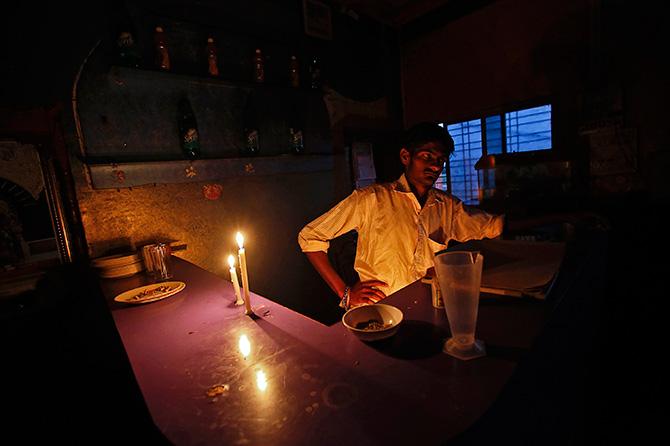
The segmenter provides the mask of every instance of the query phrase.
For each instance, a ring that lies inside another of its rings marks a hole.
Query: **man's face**
[[[446,149],[441,143],[435,142],[429,142],[417,148],[416,148],[413,155],[405,148],[401,149],[400,154],[401,161],[405,167],[405,175],[409,183],[418,186],[431,188],[441,173],[446,163],[447,159]]]

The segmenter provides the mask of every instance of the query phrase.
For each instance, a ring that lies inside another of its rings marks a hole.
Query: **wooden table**
[[[252,304],[256,317],[244,316],[244,307],[235,306],[232,283],[176,257],[174,280],[186,282],[186,289],[166,299],[143,305],[128,305],[112,301],[117,294],[147,283],[143,274],[124,279],[102,280],[101,285],[144,398],[154,422],[167,439],[174,444],[390,444],[438,444],[466,430],[491,406],[517,365],[520,357],[529,350],[545,320],[545,302],[506,297],[482,296],[476,336],[487,344],[488,356],[464,363],[440,351],[449,331],[445,311],[431,307],[430,287],[418,281],[384,300],[402,309],[405,319],[395,337],[373,343],[362,343],[339,322],[328,327],[252,292]],[[246,335],[251,345],[249,356],[243,357],[239,345],[241,335]],[[211,398],[206,392],[218,384],[224,393]],[[265,376],[267,388],[258,383]]]

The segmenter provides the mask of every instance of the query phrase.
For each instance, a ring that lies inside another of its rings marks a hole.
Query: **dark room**
[[[665,417],[660,394],[666,376],[661,343],[667,294],[661,279],[670,269],[665,232],[670,199],[669,24],[658,3],[611,0],[106,0],[98,2],[16,2],[3,5],[0,62],[0,365],[3,444],[298,445],[536,445],[647,444],[657,439]]]

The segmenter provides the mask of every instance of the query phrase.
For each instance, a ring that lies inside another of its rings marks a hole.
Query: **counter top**
[[[326,326],[252,292],[253,317],[244,316],[244,307],[236,306],[232,283],[176,257],[173,280],[186,282],[186,288],[173,296],[143,305],[125,305],[112,300],[119,293],[148,283],[143,273],[126,279],[102,280],[101,285],[136,378],[152,418],[165,437],[174,444],[340,444],[348,442],[370,444],[417,442],[436,445],[466,430],[490,407],[543,326],[546,310],[545,301],[482,295],[476,336],[487,344],[487,356],[464,363],[440,351],[449,331],[445,310],[432,308],[429,286],[418,281],[383,300],[403,310],[405,319],[395,337],[372,343],[361,342],[340,323]],[[244,334],[250,343],[250,353],[245,358],[238,347]],[[207,396],[215,388],[220,394]]]

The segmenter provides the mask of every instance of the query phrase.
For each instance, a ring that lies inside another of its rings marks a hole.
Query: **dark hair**
[[[442,144],[445,148],[447,155],[451,155],[454,150],[454,142],[447,129],[433,122],[421,122],[412,126],[405,131],[404,142],[403,140],[404,146],[410,153],[414,154],[414,151],[419,147],[430,142],[437,142]]]

